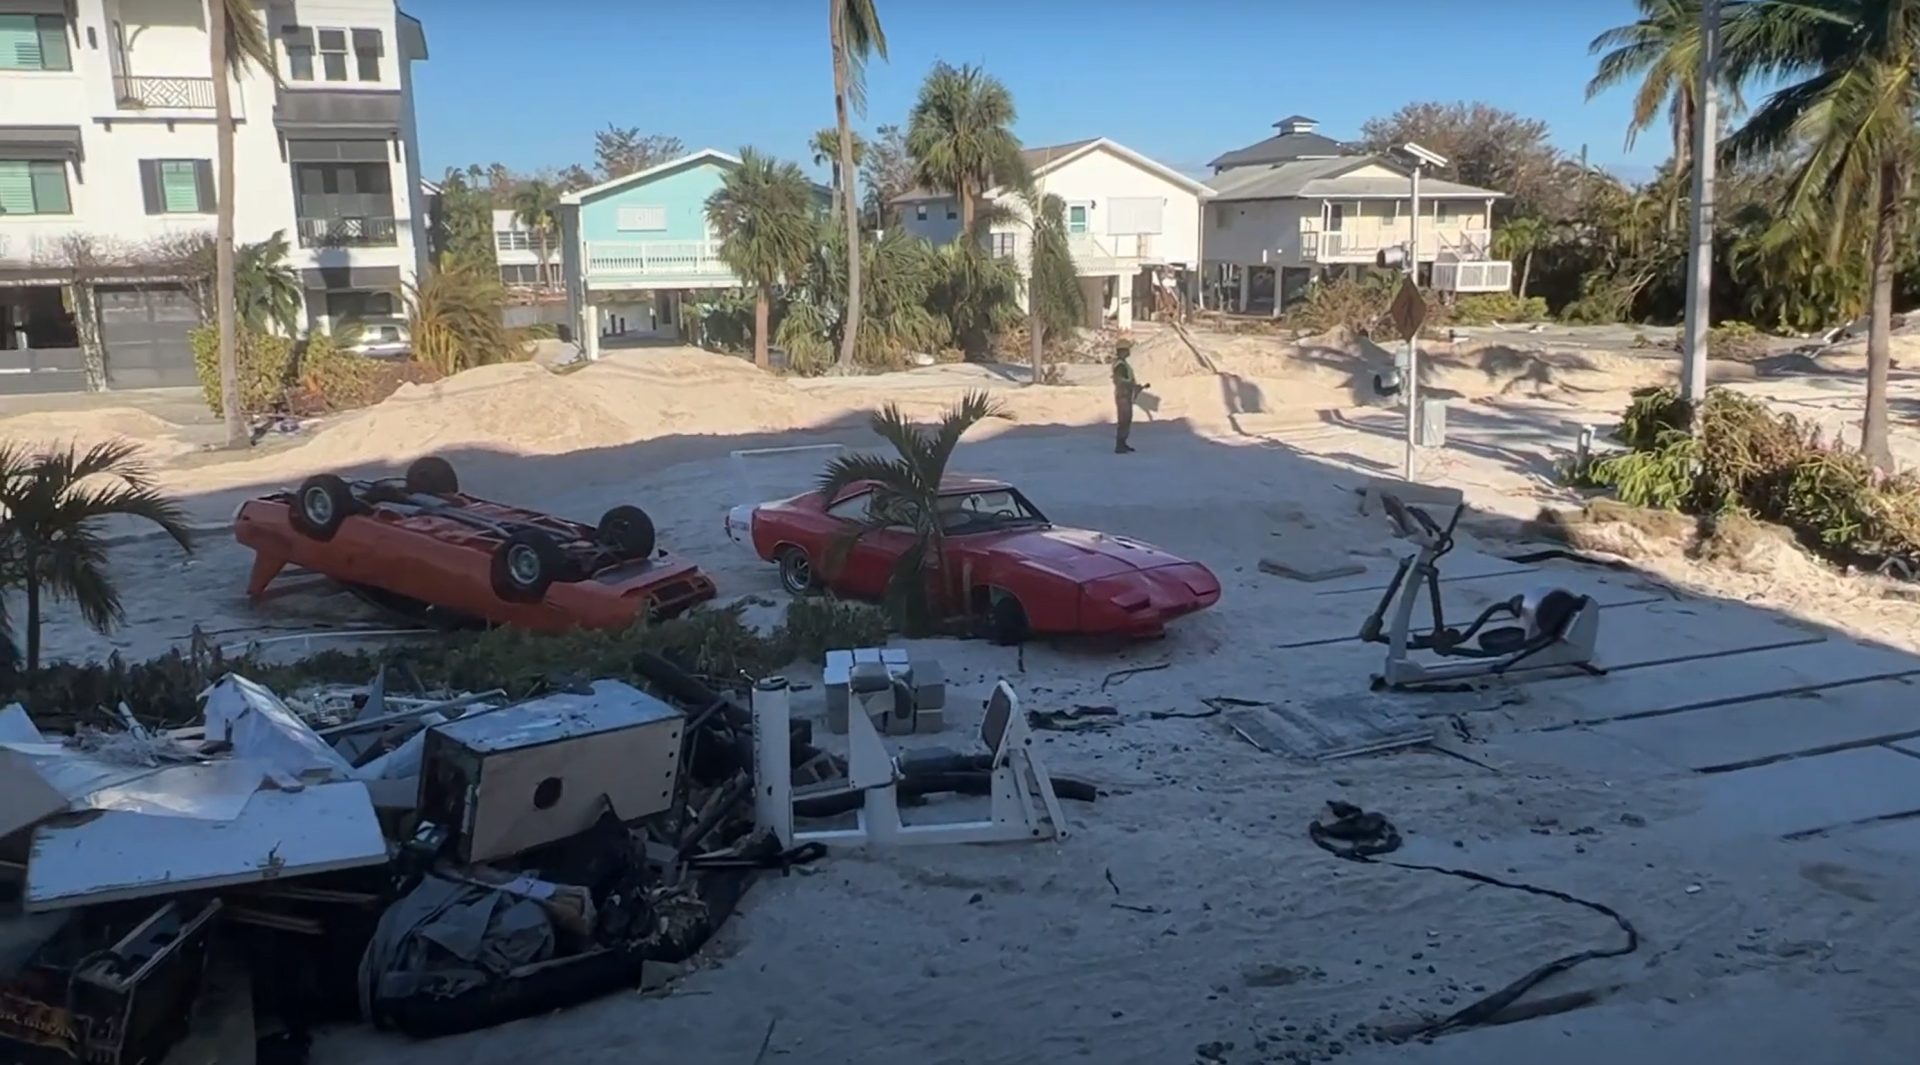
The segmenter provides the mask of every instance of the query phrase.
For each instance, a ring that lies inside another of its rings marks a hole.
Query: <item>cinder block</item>
[[[915,731],[921,733],[927,733],[944,731],[945,725],[944,709],[921,707],[916,710],[915,717]]]
[[[909,680],[914,690],[916,706],[921,711],[944,709],[946,699],[944,670],[938,661],[928,658],[922,658],[913,662]]]

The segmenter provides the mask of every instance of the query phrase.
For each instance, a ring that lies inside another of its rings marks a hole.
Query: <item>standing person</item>
[[[1115,453],[1131,453],[1135,451],[1128,443],[1134,403],[1138,395],[1146,387],[1137,383],[1129,359],[1131,348],[1130,343],[1124,341],[1116,346],[1116,356],[1112,371],[1116,409],[1116,440]]]

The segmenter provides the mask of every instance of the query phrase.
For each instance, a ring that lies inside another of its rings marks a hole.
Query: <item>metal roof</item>
[[[1238,167],[1216,175],[1210,182],[1216,202],[1298,198],[1402,198],[1409,193],[1407,178],[1356,175],[1351,172],[1376,165],[1398,170],[1391,163],[1374,156],[1349,156],[1340,158],[1301,160],[1263,167]],[[1503,193],[1430,177],[1422,177],[1422,195],[1482,198],[1501,198]]]
[[[1246,166],[1264,165],[1301,159],[1346,156],[1352,151],[1348,146],[1313,131],[1296,131],[1281,133],[1243,148],[1223,154],[1207,165],[1217,170]],[[1297,117],[1283,121],[1290,123],[1303,120]]]

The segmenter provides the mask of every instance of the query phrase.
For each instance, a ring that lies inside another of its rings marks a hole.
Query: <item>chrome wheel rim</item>
[[[316,486],[307,490],[303,498],[302,505],[310,521],[317,525],[325,525],[331,521],[335,511],[333,499],[325,489]]]
[[[810,564],[804,556],[795,555],[789,557],[787,584],[790,591],[801,592],[812,586]]]
[[[507,557],[507,568],[514,581],[522,586],[532,585],[538,578],[540,571],[540,560],[536,551],[528,545],[520,544],[510,548]]]

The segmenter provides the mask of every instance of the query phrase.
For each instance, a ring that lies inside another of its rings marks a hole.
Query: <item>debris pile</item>
[[[388,694],[384,671],[365,686],[325,688],[288,701],[245,677],[230,674],[206,692],[199,725],[149,732],[123,707],[120,730],[45,736],[21,706],[0,710],[0,1061],[159,1062],[182,1039],[236,1043],[195,1048],[227,1061],[305,1048],[313,1024],[357,1017],[419,1037],[461,1031],[564,1006],[640,981],[644,964],[684,961],[730,913],[754,873],[820,851],[791,852],[753,825],[750,714],[658,658],[640,664],[667,699],[606,679],[509,701],[504,692]],[[816,778],[838,774],[839,764],[814,749],[804,722],[790,730],[792,758]]]

